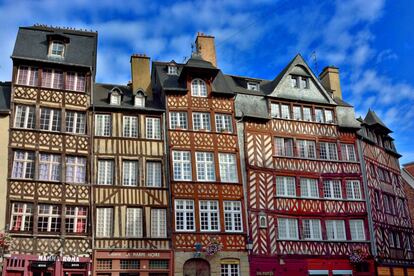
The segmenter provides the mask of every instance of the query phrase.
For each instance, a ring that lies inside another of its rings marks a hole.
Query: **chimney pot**
[[[332,94],[333,98],[337,98],[342,99],[342,94],[340,82],[339,72],[339,68],[334,66],[328,66],[323,69],[323,70],[319,76],[319,78],[323,86],[326,90]]]

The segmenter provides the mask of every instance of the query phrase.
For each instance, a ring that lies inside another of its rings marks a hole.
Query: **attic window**
[[[293,88],[299,88],[300,86],[300,81],[298,76],[293,76],[292,74],[291,79],[291,83]]]
[[[255,91],[259,91],[259,84],[254,82],[248,82],[247,85],[247,89],[250,90]]]
[[[173,65],[169,65],[168,68],[168,75],[177,75],[178,73],[177,66]]]
[[[301,77],[301,87],[307,89],[309,89],[309,78],[307,77]]]
[[[145,107],[145,97],[143,93],[137,93],[139,94],[135,95],[134,100],[134,106],[139,107]]]
[[[64,53],[65,47],[64,43],[60,41],[51,41],[50,46],[49,52],[50,56],[63,58],[64,57]]]
[[[113,105],[120,105],[121,103],[121,95],[117,92],[112,92],[110,96],[110,104]]]

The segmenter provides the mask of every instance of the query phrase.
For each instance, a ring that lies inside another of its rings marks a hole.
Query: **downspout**
[[[93,269],[94,261],[94,257],[95,251],[94,253],[95,231],[94,229],[95,225],[95,218],[94,213],[95,215],[94,204],[94,187],[93,182],[94,184],[95,166],[95,158],[94,135],[94,117],[95,113],[94,96],[94,89],[95,79],[92,83],[92,77],[91,80],[91,99],[92,113],[90,117],[91,123],[90,131],[91,135],[91,143],[90,141],[91,148],[90,153],[91,151],[91,163],[90,186],[90,199],[91,229],[92,233],[91,234],[91,249],[92,251],[90,255],[91,257],[89,268],[91,273],[88,275],[93,275],[94,267]]]

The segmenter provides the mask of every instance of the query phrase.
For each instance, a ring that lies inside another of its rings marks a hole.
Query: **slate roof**
[[[393,132],[387,127],[373,110],[369,109],[369,110],[363,122],[370,126],[378,126],[383,130],[388,133],[389,133]]]
[[[158,97],[154,97],[151,101],[147,96],[145,103],[145,107],[138,107],[134,106],[134,100],[131,87],[124,85],[109,84],[101,83],[96,83],[94,87],[93,98],[93,106],[97,108],[119,109],[130,110],[155,111],[164,111],[163,105]],[[122,93],[122,98],[121,105],[111,105],[109,101],[109,97],[110,93],[114,88],[119,88]]]
[[[92,32],[60,28],[55,28],[43,26],[33,26],[29,27],[20,27],[17,36],[12,56],[11,57],[15,59],[22,59],[38,61],[52,63],[72,65],[91,68],[92,71],[95,71],[96,65],[97,41],[97,32]],[[48,36],[54,35],[63,36],[70,41],[66,45],[64,58],[55,58],[48,56]]]
[[[10,113],[10,105],[11,87],[11,83],[9,82],[0,82],[0,113],[5,114],[3,113],[7,114]]]

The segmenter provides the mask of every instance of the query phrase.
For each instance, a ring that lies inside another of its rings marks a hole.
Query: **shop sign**
[[[31,268],[41,269],[45,268],[49,268],[48,267],[53,265],[53,262],[47,261],[48,262],[39,261],[35,261],[31,263]]]
[[[256,272],[256,276],[272,276],[275,274],[272,272]]]
[[[82,268],[82,269],[86,267],[86,263],[72,262],[64,262],[63,264],[63,268],[75,269],[76,268]]]

